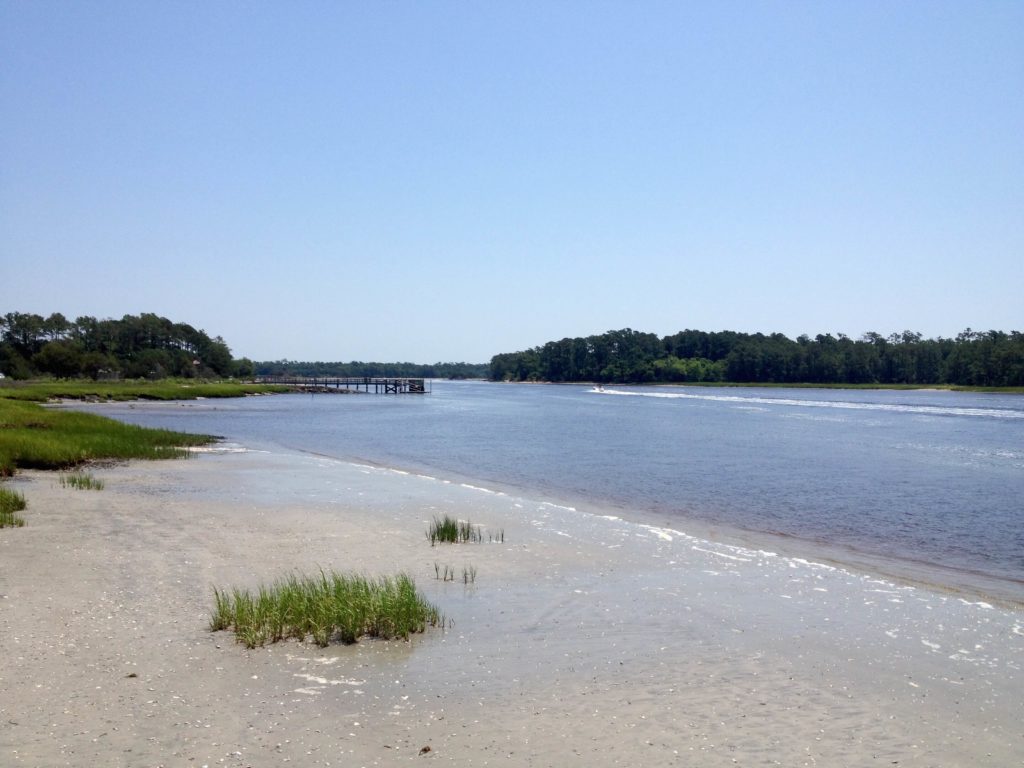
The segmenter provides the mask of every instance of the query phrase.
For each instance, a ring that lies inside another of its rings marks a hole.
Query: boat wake
[[[1003,409],[989,408],[957,407],[840,401],[810,400],[751,396],[696,394],[681,392],[666,392],[632,391],[616,389],[595,388],[590,392],[612,396],[638,397],[677,400],[685,400],[733,403],[744,406],[778,406],[808,408],[818,408],[909,413],[936,416],[951,416],[1008,419],[1024,419],[1024,411],[1008,408]]]

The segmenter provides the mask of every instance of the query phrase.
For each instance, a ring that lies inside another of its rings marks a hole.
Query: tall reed
[[[454,567],[447,565],[442,565],[436,562],[434,563],[435,579],[443,582],[456,581],[457,572]],[[461,577],[463,583],[467,585],[475,583],[477,572],[475,565],[463,566]]]

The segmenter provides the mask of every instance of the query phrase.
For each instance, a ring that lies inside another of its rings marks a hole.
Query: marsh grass
[[[91,474],[80,472],[64,475],[63,473],[60,477],[60,483],[62,487],[69,487],[81,490],[102,490],[105,486],[104,481],[96,478]]]
[[[217,438],[205,435],[193,435],[126,424],[94,414],[44,408],[37,404],[0,398],[0,477],[12,475],[17,468],[54,469],[70,469],[90,460],[105,459],[157,459],[186,457],[189,453],[184,447],[211,443]]]
[[[441,518],[435,517],[429,526],[426,535],[432,546],[438,543],[476,543],[485,541],[485,534],[481,526],[476,526],[467,521],[461,521],[446,515]],[[498,533],[486,533],[486,541],[494,543],[504,543],[504,532],[502,528]]]
[[[268,586],[262,585],[255,591],[214,589],[214,608],[210,621],[210,630],[234,630],[237,641],[253,648],[291,638],[303,641],[308,637],[323,648],[334,641],[350,644],[365,636],[386,639],[408,639],[411,634],[425,631],[426,627],[444,626],[445,622],[439,611],[417,592],[413,579],[405,574],[374,579],[359,575],[320,572],[319,576],[290,575]]]
[[[58,399],[99,400],[183,400],[201,398],[241,397],[246,395],[290,392],[287,386],[258,384],[227,381],[203,381],[179,379],[163,379],[154,381],[142,381],[138,380],[99,382],[87,380],[68,380],[15,382],[5,381],[0,388],[0,398],[41,402]]]
[[[0,528],[9,527],[22,527],[25,523],[24,519],[16,513],[26,508],[26,502],[23,495],[19,492],[0,487]]]

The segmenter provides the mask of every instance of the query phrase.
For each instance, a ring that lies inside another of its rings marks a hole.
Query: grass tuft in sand
[[[482,540],[482,535],[479,529],[467,521],[461,521],[446,515],[442,518],[434,518],[427,531],[427,537],[432,545],[439,543],[452,543],[477,542]]]
[[[432,546],[438,543],[470,543],[481,542],[485,540],[484,530],[480,526],[476,526],[467,521],[461,521],[446,515],[441,518],[435,517],[429,526],[426,535]],[[486,533],[486,540],[493,543],[504,543],[504,529],[496,533]]]
[[[419,594],[412,578],[405,574],[374,579],[359,575],[320,572],[319,576],[292,575],[276,581],[270,586],[262,585],[255,591],[214,589],[214,608],[210,621],[210,630],[234,630],[238,641],[252,648],[290,638],[301,640],[311,637],[322,648],[334,641],[352,643],[365,636],[386,639],[408,639],[411,634],[425,631],[427,626],[444,626],[444,620],[439,611]]]
[[[96,478],[90,473],[77,472],[70,474],[62,474],[60,477],[60,483],[62,487],[69,487],[80,490],[102,490],[105,486],[104,481]]]

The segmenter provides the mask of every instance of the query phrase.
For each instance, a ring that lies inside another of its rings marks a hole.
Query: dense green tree
[[[43,322],[43,332],[51,341],[64,340],[67,336],[70,328],[70,324],[62,313],[53,313]]]
[[[58,312],[46,318],[36,314],[11,312],[0,316],[0,372],[12,377],[25,378],[40,374],[62,377],[82,375],[95,377],[120,373],[130,377],[186,376],[230,376],[236,368],[230,350],[221,337],[213,338],[187,324],[177,324],[155,314],[127,315],[118,320],[82,316],[71,322]]]
[[[26,359],[9,343],[0,344],[0,373],[7,377],[18,380],[31,378],[34,372]]]
[[[253,361],[244,357],[235,361],[232,375],[237,378],[248,379],[254,376],[255,367]]]
[[[29,358],[41,349],[46,340],[44,332],[45,320],[38,314],[13,312],[5,314],[4,341],[12,345],[18,353],[24,357]]]
[[[643,382],[728,381],[758,383],[951,384],[986,386],[1024,386],[1024,335],[1020,332],[976,332],[968,328],[954,339],[924,339],[920,333],[909,330],[884,336],[871,330],[855,341],[844,334],[801,335],[794,341],[779,333],[769,335],[687,330],[660,339],[628,329],[583,338],[565,339],[528,350],[495,355],[490,364],[491,380],[595,381],[636,383]]]
[[[69,378],[77,376],[81,373],[84,353],[80,346],[72,342],[58,341],[51,341],[44,345],[40,351],[32,357],[31,361],[37,370],[59,378]]]
[[[232,357],[229,348],[222,338],[218,336],[212,340],[206,339],[197,352],[203,363],[219,376],[229,376],[232,371]]]
[[[117,360],[112,356],[96,351],[89,351],[82,354],[80,370],[81,374],[95,380],[106,377],[115,376],[120,373],[120,366]]]
[[[667,383],[700,382],[708,382],[723,381],[725,374],[725,367],[723,363],[717,363],[705,358],[689,358],[681,359],[672,355],[654,360],[653,365],[656,381]]]

